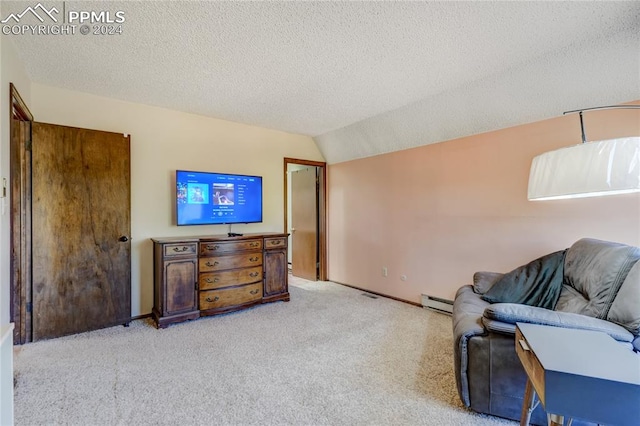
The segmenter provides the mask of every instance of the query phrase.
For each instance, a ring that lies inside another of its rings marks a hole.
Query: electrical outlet
[[[387,277],[388,275],[388,270],[386,266],[382,267],[382,275],[383,277]]]

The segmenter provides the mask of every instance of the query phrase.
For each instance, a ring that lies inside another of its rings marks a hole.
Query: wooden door
[[[291,228],[292,240],[292,275],[314,281],[317,281],[318,241],[317,237],[318,227],[318,194],[316,172],[316,166],[291,172],[291,210],[292,224]]]
[[[33,122],[32,133],[32,334],[34,341],[92,330],[129,322],[131,317],[130,256],[130,138],[119,134]]]

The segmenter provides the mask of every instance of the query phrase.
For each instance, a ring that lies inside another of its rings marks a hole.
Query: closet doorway
[[[326,163],[299,159],[285,158],[284,163],[285,216],[284,228],[289,234],[289,263],[292,275],[298,277],[313,281],[327,279],[326,251]]]

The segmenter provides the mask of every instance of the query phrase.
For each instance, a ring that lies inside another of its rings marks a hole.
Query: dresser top
[[[226,234],[208,235],[186,236],[155,238],[150,239],[155,243],[163,244],[170,243],[182,243],[206,241],[236,241],[259,238],[286,237],[290,234],[278,232],[265,232],[263,233],[246,233],[241,236],[230,237]]]

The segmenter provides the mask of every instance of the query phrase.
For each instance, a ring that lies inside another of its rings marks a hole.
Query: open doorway
[[[284,177],[285,203],[284,230],[289,233],[289,264],[292,275],[314,281],[319,280],[326,280],[327,275],[326,254],[326,163],[299,159],[284,158]]]

